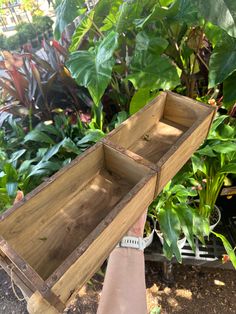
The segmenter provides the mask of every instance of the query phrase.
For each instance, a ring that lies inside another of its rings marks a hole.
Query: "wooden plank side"
[[[27,286],[29,282],[31,286],[35,288],[33,289],[40,291],[40,292],[47,301],[54,305],[57,309],[62,310],[66,307],[65,306],[56,295],[53,294],[50,289],[38,274],[20,257],[4,239],[0,236],[0,251],[2,256],[6,256],[12,263],[22,275],[22,280],[24,283],[24,277]]]
[[[60,311],[58,310],[53,306],[37,291],[36,291],[27,302],[27,309],[29,313],[30,314],[60,314],[65,309],[60,310]]]
[[[103,138],[102,141],[105,145],[118,151],[132,159],[137,163],[139,163],[146,167],[151,169],[156,170],[156,166],[151,162],[150,162],[141,156],[131,151],[130,150],[123,147],[116,143],[111,142],[109,139],[105,138]]]
[[[187,97],[176,94],[171,92],[167,92],[166,105],[164,111],[164,118],[169,120],[180,124],[187,127],[191,127],[196,120],[205,118],[214,111],[214,107],[207,105]]]
[[[107,169],[116,174],[122,178],[126,178],[126,180],[132,184],[135,184],[139,182],[143,177],[147,175],[150,169],[150,168],[145,166],[141,163],[137,163],[135,159],[131,158],[129,154],[127,155],[116,149],[116,147],[110,147],[106,144],[104,142],[104,154],[105,162]]]
[[[157,195],[161,192],[164,187],[174,176],[178,172],[191,156],[198,148],[202,143],[208,134],[209,126],[212,120],[212,115],[214,115],[213,111],[208,117],[208,118],[203,121],[195,127],[190,129],[184,136],[184,137],[180,139],[180,142],[173,146],[171,150],[158,162],[157,166],[160,170],[160,175],[157,180],[156,195]]]
[[[65,197],[76,189],[78,185],[84,186],[101,167],[103,164],[103,150],[102,143],[98,143],[78,157],[68,165],[64,167],[45,182],[24,197],[24,199],[13,206],[0,216],[0,234],[7,233],[11,226],[13,228],[15,222],[21,222],[23,226],[27,226],[39,218],[45,211],[46,207],[48,212],[48,201],[51,200],[52,210],[56,210],[57,204],[59,202],[65,202]]]
[[[162,117],[165,104],[166,95],[165,91],[153,100],[150,103],[133,115],[114,130],[108,134],[106,138],[110,140],[111,142],[116,143],[125,148],[127,148],[130,146],[147,131]]]
[[[18,286],[20,289],[26,301],[30,298],[35,291],[35,288],[28,282],[26,278],[22,276],[21,272],[15,267],[7,257],[4,257],[0,255],[0,266],[4,269],[16,286]]]
[[[34,191],[30,196],[26,195],[24,202],[21,202],[21,206],[16,208],[10,215],[6,215],[0,223],[0,234],[4,235],[5,239],[10,242],[13,247],[24,255],[21,249],[21,244],[24,239],[24,233],[27,241],[36,231],[39,232],[39,227],[44,225],[44,222],[51,219],[57,212],[59,208],[66,206],[71,195],[78,192],[78,188],[81,188],[99,171],[103,164],[103,145],[101,144],[81,158],[77,159],[76,163],[73,164],[73,167],[69,167],[68,170],[54,176],[52,182],[42,189],[38,191]]]
[[[71,297],[71,292],[81,288],[84,283],[88,280],[104,261],[115,246],[122,237],[140,216],[151,202],[153,199],[156,181],[156,174],[152,171],[151,174],[141,181],[119,205],[115,207],[112,211],[94,231],[86,241],[92,244],[89,245],[85,244],[88,248],[75,262],[54,285],[51,290],[60,298],[62,302],[66,303],[74,297],[74,293]]]

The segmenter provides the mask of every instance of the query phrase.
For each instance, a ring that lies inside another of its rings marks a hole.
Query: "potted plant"
[[[188,173],[180,173],[171,181],[166,185],[162,192],[150,206],[149,209],[148,215],[154,222],[154,226],[157,221],[160,229],[156,232],[163,246],[164,255],[170,260],[171,260],[174,254],[179,263],[182,261],[180,249],[183,247],[187,239],[192,249],[195,250],[193,227],[194,217],[198,214],[188,201],[191,198],[197,195],[197,192],[190,187],[186,187],[179,183],[184,181]]]
[[[199,202],[197,205],[200,215],[208,219],[214,218],[213,213],[216,206],[216,201],[226,178],[229,173],[236,173],[236,133],[235,122],[231,121],[229,116],[223,115],[217,118],[213,123],[211,130],[207,139],[198,151],[191,157],[191,165],[195,188],[198,194]],[[216,221],[213,220],[214,225]]]
[[[216,118],[211,128],[208,138],[197,152],[191,157],[191,168],[192,176],[189,182],[194,183],[193,189],[197,191],[198,199],[193,202],[199,214],[196,219],[200,217],[203,224],[195,220],[193,228],[194,234],[204,243],[204,236],[208,236],[212,233],[221,239],[226,250],[235,268],[236,266],[236,257],[230,244],[224,236],[213,231],[216,224],[220,219],[220,217],[216,217],[216,212],[220,216],[220,212],[216,205],[216,201],[228,174],[236,174],[236,133],[235,120],[227,115],[221,115]]]

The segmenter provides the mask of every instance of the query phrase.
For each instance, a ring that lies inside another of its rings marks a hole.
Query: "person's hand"
[[[147,216],[147,213],[148,209],[146,209],[144,213],[141,216],[136,222],[133,226],[128,232],[127,234],[128,236],[143,237],[143,234],[146,220]]]
[[[16,198],[15,196],[14,204],[15,204],[20,201],[24,198],[24,193],[22,191],[18,190],[17,193]]]

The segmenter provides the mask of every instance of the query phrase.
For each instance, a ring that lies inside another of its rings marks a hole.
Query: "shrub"
[[[20,41],[19,36],[20,35],[16,34],[12,36],[11,35],[8,39],[7,37],[7,44],[6,48],[13,51],[18,49],[20,45]]]
[[[4,34],[0,34],[0,49],[7,49],[7,39],[5,35]]]

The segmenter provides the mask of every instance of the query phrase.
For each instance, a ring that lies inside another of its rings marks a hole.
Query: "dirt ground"
[[[178,265],[174,265],[175,283],[170,287],[162,281],[162,264],[155,262],[146,262],[146,270],[147,296],[149,313],[154,314],[158,314],[160,309],[161,314],[173,313],[184,314],[214,314],[227,314],[236,313],[236,271],[230,270],[222,270]],[[80,290],[78,297],[74,305],[65,312],[68,313],[95,314],[102,286],[103,278],[102,274],[96,274],[89,283]],[[26,303],[18,301],[12,291],[11,283],[8,277],[3,270],[0,270],[0,314],[26,314]]]

